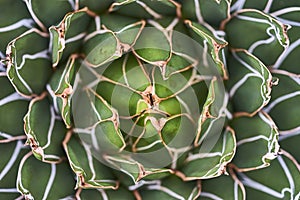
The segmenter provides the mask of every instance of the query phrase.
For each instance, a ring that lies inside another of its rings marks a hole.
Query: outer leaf
[[[157,199],[187,199],[196,200],[200,193],[200,184],[198,181],[190,182],[184,182],[174,175],[167,178],[160,181],[160,180],[155,181],[147,183],[139,191],[139,198],[144,200]]]
[[[75,183],[72,172],[71,172],[66,163],[58,164],[47,164],[39,161],[32,156],[32,152],[24,156],[20,163],[17,180],[17,185],[18,191],[22,193],[26,199],[56,199],[69,198],[74,195],[74,190],[73,190]]]
[[[295,105],[299,105],[300,99],[300,77],[296,75],[290,73],[286,71],[274,70],[273,75],[279,79],[279,83],[272,92],[272,97],[270,102],[265,109],[265,110],[273,119],[282,134],[295,131],[300,129],[300,123],[299,119],[300,107]]]
[[[251,9],[244,9],[246,10],[241,10],[236,13],[224,24],[228,42],[232,48],[240,48],[245,49],[252,53],[262,61],[266,65],[270,65],[274,64],[280,55],[289,44],[287,33],[287,27],[280,22],[269,15],[257,10]],[[250,33],[255,29],[255,35]],[[244,37],[247,36],[247,39]]]
[[[71,104],[71,99],[73,95],[73,90],[76,86],[74,80],[75,82],[75,77],[81,64],[81,60],[77,57],[79,56],[74,54],[72,55],[71,55],[68,61],[65,66],[61,65],[55,72],[51,78],[49,86],[47,87],[48,91],[52,98],[54,103],[54,107],[56,111],[57,112],[61,114],[63,120],[66,125],[67,128],[70,128],[72,123],[71,108],[72,102]]]
[[[226,199],[245,200],[246,198],[246,194],[245,189],[243,185],[237,177],[234,171],[230,168],[229,171],[229,175],[223,175],[219,177],[207,180],[203,180],[201,183],[201,191],[200,195],[199,200],[206,199],[206,200],[211,199],[211,200],[216,199]]]
[[[300,152],[298,146],[298,145],[300,141],[300,130],[295,130],[295,131],[288,133],[280,135],[279,139],[280,147],[285,150],[291,153],[295,159],[296,159],[299,164],[300,162]]]
[[[1,58],[4,58],[5,50],[8,43],[15,38],[29,29],[34,27],[35,25],[34,21],[31,18],[29,13],[26,8],[26,5],[21,1],[15,1],[13,2],[9,0],[4,0],[0,2],[0,34],[1,38],[0,43],[0,52]],[[6,17],[6,16],[10,16],[11,17]]]
[[[122,187],[121,187],[116,190],[105,190],[101,189],[91,190],[79,189],[76,195],[76,198],[79,200],[86,200],[97,199],[101,200],[112,199],[134,199],[134,197],[133,193]]]
[[[276,126],[270,117],[266,113],[260,112],[253,117],[240,117],[234,118],[231,124],[232,128],[235,130],[237,139],[237,151],[236,155],[233,160],[233,163],[238,167],[240,171],[254,170],[259,168],[266,167],[270,165],[270,161],[276,158],[279,150],[278,137],[279,134]]]
[[[99,28],[99,29],[94,30],[94,31],[86,36],[84,41],[85,43],[83,48],[83,52],[86,56],[85,60],[87,64],[91,66],[96,67],[100,66],[117,58],[121,57],[122,53],[122,47],[119,40],[113,32],[109,30],[104,30]]]
[[[229,58],[228,62],[230,79],[228,81],[229,94],[232,99],[234,110],[236,112],[236,115],[248,115],[253,116],[267,104],[271,98],[270,93],[271,95],[272,78],[271,74],[264,64],[258,59],[254,56],[248,52],[244,50],[239,50],[237,51],[232,51],[232,54]]]
[[[64,59],[69,57],[71,53],[78,51],[82,43],[82,39],[85,37],[87,28],[91,19],[88,15],[90,11],[86,8],[67,14],[61,22],[56,26],[51,26],[49,29],[51,41],[50,39],[50,45],[52,48],[52,60],[53,66],[56,66],[64,54]]]
[[[20,161],[23,157],[28,151],[29,149],[25,148],[23,142],[19,140],[15,141],[3,144],[4,143],[0,143],[1,160],[0,161],[0,199],[15,199],[21,196],[16,187],[16,181],[18,170],[18,166]]]
[[[183,16],[194,21],[196,21],[201,24],[206,23],[208,23],[213,26],[217,28],[219,27],[222,21],[230,16],[230,6],[231,0],[213,0],[209,1],[203,0],[189,0],[182,3],[182,8]],[[214,13],[213,15],[211,14]]]
[[[300,166],[288,153],[284,152],[282,156],[279,156],[276,160],[272,161],[271,166],[260,170],[253,171],[246,173],[239,173],[239,177],[246,189],[247,198],[252,199],[268,199],[272,200],[283,199],[300,199]]]
[[[228,78],[227,70],[225,66],[225,62],[224,58],[225,56],[225,52],[224,47],[228,44],[225,40],[218,36],[219,35],[215,32],[211,31],[211,28],[208,26],[206,27],[194,22],[187,20],[185,22],[190,29],[191,27],[191,29],[192,34],[197,35],[192,37],[203,46],[202,59],[204,59],[207,61],[203,61],[206,68],[210,61],[209,59],[212,59],[216,66],[216,69],[219,74],[226,79]],[[215,73],[215,71],[210,69],[210,74],[211,72]]]
[[[44,89],[47,82],[52,73],[51,66],[48,53],[48,44],[47,35],[41,32],[36,29],[31,29],[10,42],[7,48],[8,62],[7,67],[8,65],[8,76],[17,91],[21,94],[27,96],[34,96],[41,93]]]
[[[75,9],[75,5],[74,1],[64,1],[56,0],[54,3],[53,0],[45,0],[41,2],[42,1],[36,0],[23,0],[26,4],[27,8],[35,22],[36,22],[44,32],[47,32],[47,28],[51,26],[52,25],[57,24],[63,17],[66,13],[71,11]]]
[[[154,18],[159,19],[157,18],[162,18],[163,15],[172,15],[174,16],[175,14],[180,15],[179,12],[179,4],[174,1],[168,0],[156,1],[134,0],[119,0],[114,3],[113,3],[109,9],[110,12],[115,11],[120,14],[139,18]],[[131,12],[131,10],[133,10],[136,12]]]
[[[211,82],[210,84],[209,91],[200,116],[198,121],[198,125],[197,136],[196,136],[194,144],[197,146],[201,145],[202,142],[216,133],[220,133],[222,131],[225,121],[225,114],[228,101],[228,95],[225,91],[224,85],[221,81],[214,77]]]
[[[217,141],[215,141],[212,139],[208,139],[202,143],[202,149],[201,146],[193,150],[193,152],[188,156],[179,172],[175,173],[179,176],[184,180],[189,180],[206,179],[220,176],[221,175],[226,172],[226,165],[232,160],[235,153],[236,145],[236,141],[234,133],[232,129],[227,128]],[[211,137],[219,136],[218,134]]]
[[[97,0],[80,0],[79,2],[79,6],[80,8],[87,7],[94,12],[98,14],[100,14],[108,10],[109,6],[114,2],[113,0],[109,0],[101,1],[100,2]]]
[[[61,144],[66,133],[66,130],[62,122],[56,115],[53,106],[51,106],[47,98],[47,95],[44,93],[43,95],[32,100],[29,106],[28,112],[24,118],[25,127],[25,131],[27,136],[27,142],[31,147],[35,157],[40,160],[44,162],[55,163],[60,162],[64,154]]]
[[[13,140],[24,139],[23,130],[23,118],[27,111],[28,103],[29,105],[29,100],[19,95],[14,89],[9,80],[4,72],[0,72],[0,84],[1,88],[0,93],[0,143],[4,142],[8,142]]]
[[[63,145],[67,155],[69,163],[72,169],[77,176],[77,182],[76,187],[85,188],[94,188],[113,189],[117,189],[119,184],[112,175],[106,166],[100,162],[100,161],[93,157],[91,150],[86,144],[82,144],[78,137],[74,134],[73,136],[71,132],[69,132],[64,140]]]

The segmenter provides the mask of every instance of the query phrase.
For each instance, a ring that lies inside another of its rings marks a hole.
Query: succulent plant
[[[300,140],[300,68],[298,62],[300,51],[300,0],[113,0],[13,0],[1,0],[0,5],[0,132],[0,199],[163,199],[200,199],[292,199],[300,199],[300,152],[298,147]]]

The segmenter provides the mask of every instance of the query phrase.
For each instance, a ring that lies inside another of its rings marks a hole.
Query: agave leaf
[[[81,64],[81,60],[79,59],[79,55],[75,54],[71,55],[68,61],[64,67],[62,63],[52,76],[48,88],[47,86],[48,91],[52,98],[54,103],[54,107],[56,111],[57,112],[61,114],[63,120],[66,125],[67,128],[70,128],[72,123],[71,108],[71,104],[72,106],[71,100],[73,93],[73,87],[75,90],[76,86],[75,81],[76,73],[77,73],[79,69]]]
[[[219,177],[212,179],[205,180],[201,181],[201,191],[200,196],[197,200],[208,199],[231,199],[233,198],[237,200],[245,200],[246,198],[246,194],[245,189],[243,185],[239,179],[237,177],[233,169],[229,168],[229,175],[223,175]]]
[[[279,69],[286,70],[292,73],[299,74],[300,74],[299,66],[298,68],[296,64],[295,66],[295,61],[300,52],[300,38],[299,40],[300,34],[300,14],[299,16],[300,10],[300,5],[298,1],[291,1],[292,3],[291,7],[281,7],[280,5],[276,5],[276,2],[273,3],[275,8],[279,8],[274,10],[271,14],[287,25],[291,25],[291,27],[288,32],[288,34],[290,41],[290,45],[286,50],[279,58],[276,63],[272,67],[275,69]],[[290,3],[289,2],[283,2],[281,3],[288,4]],[[297,5],[298,7],[295,6]]]
[[[104,15],[101,15],[100,18],[103,26],[108,29],[114,31],[116,35],[119,39],[122,44],[124,51],[128,51],[135,43],[145,25],[145,21],[143,20],[138,20],[134,18],[112,14],[108,14]]]
[[[118,181],[116,181],[114,177],[110,172],[108,168],[100,161],[93,156],[91,148],[87,144],[83,143],[78,136],[69,132],[66,137],[63,143],[63,146],[66,152],[69,163],[72,169],[77,177],[77,182],[76,187],[83,188],[94,188],[113,189],[117,189],[119,185]]]
[[[185,1],[182,5],[182,8],[183,16],[194,21],[196,21],[201,24],[208,23],[212,25],[217,28],[219,28],[220,24],[222,21],[230,16],[230,6],[231,0],[213,0],[209,1],[203,0],[187,0],[189,1]],[[213,15],[210,13],[214,13]]]
[[[246,10],[241,10],[236,13],[228,20],[222,25],[226,33],[227,39],[231,47],[237,49],[242,48],[253,54],[258,58],[266,65],[273,65],[278,58],[289,45],[289,40],[287,34],[287,27],[277,20],[269,15],[257,10],[251,9],[244,9]],[[248,34],[253,31],[251,30],[255,30],[255,34]],[[247,40],[245,40],[245,35],[247,36]]]
[[[55,3],[51,0],[45,0],[41,2],[37,0],[23,0],[26,4],[27,8],[30,13],[32,18],[44,32],[47,32],[47,28],[58,23],[61,20],[65,14],[75,9],[75,5],[74,1],[66,1],[56,0]]]
[[[211,81],[205,103],[204,103],[198,122],[198,128],[197,133],[194,144],[197,146],[201,145],[202,142],[207,138],[216,133],[220,133],[221,132],[225,122],[225,114],[227,107],[228,99],[228,95],[225,91],[223,83],[215,77],[211,80]]]
[[[16,187],[16,181],[18,170],[18,166],[20,161],[26,153],[27,153],[29,149],[25,147],[24,148],[24,143],[20,140],[16,141],[14,141],[7,143],[1,143],[0,141],[0,152],[2,152],[0,163],[0,198],[3,199],[15,199],[21,196]]]
[[[127,190],[122,187],[121,187],[116,190],[106,190],[102,189],[90,190],[80,189],[78,190],[76,195],[76,199],[81,200],[86,200],[97,199],[101,200],[112,199],[134,199],[134,197],[133,193]]]
[[[156,1],[134,0],[119,0],[114,3],[113,3],[109,9],[110,12],[115,11],[120,14],[127,16],[129,16],[141,18],[155,18],[157,19],[162,17],[161,13],[162,14],[167,15],[171,15],[180,14],[178,13],[179,5],[175,1],[169,0]],[[129,11],[133,10],[136,12],[131,12]]]
[[[285,150],[291,153],[295,159],[296,159],[299,164],[300,162],[300,154],[299,150],[298,145],[300,141],[300,131],[299,129],[297,130],[291,131],[280,135],[279,139],[280,147]]]
[[[200,43],[201,46],[203,46],[202,56],[200,57],[205,61],[202,61],[204,65],[204,67],[209,68],[208,65],[210,64],[210,58],[215,63],[216,69],[218,73],[219,74],[226,79],[228,78],[227,71],[225,64],[225,50],[224,48],[227,44],[227,42],[216,33],[209,25],[203,26],[195,22],[193,22],[189,20],[185,20],[186,25],[191,29],[190,33],[191,32],[193,39]],[[210,75],[211,73],[216,74],[213,69],[209,69]]]
[[[268,199],[272,200],[287,199],[300,199],[300,167],[298,163],[294,159],[291,155],[286,152],[281,152],[284,154],[277,157],[278,158],[272,162],[270,166],[266,168],[245,173],[239,173],[238,176],[241,181],[245,187],[248,199]]]
[[[47,97],[46,93],[45,93],[39,97],[37,97],[30,102],[29,108],[28,112],[24,118],[24,126],[25,132],[27,136],[27,143],[31,146],[34,156],[38,159],[44,162],[55,163],[60,162],[64,154],[61,144],[67,131],[66,130],[62,122],[56,115],[53,107],[50,103]]]
[[[86,57],[85,61],[88,65],[93,67],[97,67],[114,60],[122,56],[122,50],[123,48],[120,42],[115,33],[110,30],[104,29],[100,29],[100,25],[96,25],[95,30],[94,30],[85,37],[84,41],[84,45],[82,50]]]
[[[107,0],[103,1],[93,0],[80,0],[78,5],[80,8],[87,7],[92,11],[98,14],[100,14],[108,10],[109,6],[115,1],[111,0]]]
[[[279,11],[279,10],[287,8],[287,10],[290,10],[291,7],[299,7],[300,5],[299,1],[295,0],[286,1],[282,0],[277,1],[259,0],[242,0],[244,1],[237,0],[233,0],[232,3],[232,9],[230,10],[234,11],[239,10],[243,8],[250,8],[264,11],[265,13],[269,13],[273,15],[273,12]],[[280,21],[282,21],[281,18]]]
[[[279,78],[279,82],[272,92],[272,97],[270,103],[266,106],[264,110],[272,117],[274,121],[277,125],[281,133],[286,133],[290,131],[298,130],[300,126],[299,116],[300,110],[299,106],[295,106],[291,107],[291,105],[299,105],[300,97],[300,80],[299,76],[290,73],[286,71],[280,70],[273,70],[273,76]]]
[[[27,111],[28,103],[29,105],[29,100],[19,95],[14,89],[9,80],[4,72],[0,72],[0,83],[1,87],[0,94],[0,143],[24,138],[23,131],[23,118]]]
[[[219,137],[216,141],[210,138],[203,142],[201,146],[193,150],[191,154],[188,155],[184,163],[182,168],[176,174],[184,180],[189,180],[206,179],[220,176],[221,175],[226,172],[226,165],[232,160],[235,153],[236,145],[236,141],[234,133],[232,129],[228,127],[221,135],[216,134],[211,137]]]
[[[158,180],[154,181],[144,184],[144,186],[139,189],[138,192],[137,196],[140,197],[137,199],[149,200],[154,198],[155,199],[189,199],[193,200],[197,199],[200,193],[200,182],[196,181],[190,182],[184,182],[179,178],[173,175],[162,180]]]
[[[269,166],[271,161],[276,158],[279,150],[278,137],[279,133],[275,124],[269,116],[266,113],[260,112],[258,114],[252,117],[238,117],[233,119],[231,123],[232,127],[235,131],[237,139],[237,151],[235,156],[232,162],[238,167],[240,171],[247,171],[265,167]]]
[[[230,78],[228,81],[229,94],[232,99],[233,106],[236,113],[236,115],[248,115],[253,116],[267,104],[271,97],[272,78],[271,74],[264,64],[258,59],[254,56],[248,52],[244,50],[238,50],[236,51],[232,51],[232,54],[229,58],[229,69]]]
[[[52,26],[49,28],[50,36],[50,43],[52,54],[52,58],[53,66],[57,66],[60,60],[69,57],[72,52],[77,52],[82,44],[82,40],[86,34],[86,30],[91,20],[89,13],[90,11],[86,8],[80,10],[72,12],[67,14],[61,22],[56,26]]]
[[[29,29],[34,27],[36,25],[35,24],[26,8],[26,5],[21,1],[16,1],[12,2],[8,0],[5,0],[0,2],[0,11],[1,15],[0,22],[0,32],[1,36],[0,45],[0,53],[1,57],[4,57],[6,47],[9,42],[15,38]],[[10,16],[11,14],[11,17],[3,17],[6,16]]]
[[[263,10],[267,7],[270,6],[270,1],[266,0],[247,0],[243,1],[239,0],[232,0],[231,5],[231,12],[240,10],[244,8],[244,9],[248,8],[252,9]]]
[[[41,32],[36,29],[31,29],[10,42],[7,48],[8,62],[7,64],[8,68],[7,72],[10,80],[14,86],[17,91],[21,94],[25,96],[34,96],[41,93],[45,88],[47,82],[52,73],[51,64],[48,53],[48,43],[47,34]]]
[[[163,66],[171,56],[171,46],[170,41],[171,43],[169,36],[165,34],[166,30],[157,23],[153,24],[150,24],[154,27],[143,29],[139,38],[138,38],[134,47],[135,52],[140,59],[143,60],[148,63],[160,66]]]
[[[74,190],[73,190],[75,183],[72,173],[68,166],[65,162],[60,164],[50,164],[41,162],[34,158],[31,152],[24,156],[20,163],[18,173],[17,181],[17,185],[18,191],[22,193],[26,199],[56,199],[69,198],[74,195]]]

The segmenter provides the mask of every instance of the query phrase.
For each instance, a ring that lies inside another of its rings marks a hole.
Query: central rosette
[[[111,63],[102,74],[97,85],[95,93],[97,94],[95,103],[96,107],[107,107],[107,111],[111,114],[106,116],[106,120],[113,122],[114,129],[119,130],[124,139],[126,146],[126,150],[133,152],[152,152],[167,147],[171,149],[188,147],[192,142],[196,135],[197,120],[199,117],[199,107],[198,98],[192,86],[196,84],[196,73],[193,68],[187,69],[183,72],[177,72],[173,69],[173,73],[164,78],[162,73],[163,67],[172,68],[169,66],[160,67],[140,61],[134,54],[129,53],[123,58],[117,60]],[[102,131],[98,129],[99,132],[104,132],[104,127]],[[105,120],[102,116],[101,120]]]
[[[184,164],[188,156],[187,152],[194,152],[201,155],[200,145],[207,139],[208,132],[213,140],[203,146],[206,152],[213,148],[222,132],[225,117],[224,113],[227,103],[222,78],[218,77],[219,72],[205,49],[198,43],[180,32],[152,28],[148,27],[142,29],[131,29],[121,34],[120,39],[110,32],[98,33],[106,38],[101,40],[100,44],[93,48],[86,47],[86,58],[82,64],[78,73],[72,107],[76,109],[73,116],[75,126],[74,131],[80,138],[85,147],[90,150],[97,159],[110,166],[120,170],[125,168],[133,173],[146,169],[152,173],[160,173],[154,169],[160,168],[175,169]],[[131,48],[125,43],[132,35],[136,36]],[[90,45],[97,41],[98,34],[87,38]],[[115,45],[114,53],[106,46]]]

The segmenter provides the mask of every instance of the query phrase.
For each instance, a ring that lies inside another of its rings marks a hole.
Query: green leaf
[[[71,99],[73,95],[73,88],[76,87],[75,78],[78,71],[81,65],[81,60],[76,54],[72,54],[74,55],[71,55],[67,63],[59,65],[59,67],[55,72],[51,78],[49,85],[49,87],[47,87],[49,94],[51,95],[56,112],[59,112],[67,128],[70,128],[72,124],[72,103]]]
[[[23,118],[26,113],[29,104],[29,100],[19,95],[15,90],[4,72],[0,72],[0,83],[1,87],[0,94],[0,142],[6,142],[18,139],[24,138],[23,131],[24,126],[23,125]]]
[[[52,73],[51,64],[48,53],[48,43],[47,34],[41,32],[36,29],[31,29],[10,42],[7,48],[8,60],[8,72],[8,76],[17,91],[21,94],[25,96],[34,96],[39,94],[43,91],[48,80]]]
[[[134,45],[146,23],[145,22],[144,20],[137,20],[137,19],[119,15],[112,14],[110,13],[111,14],[101,15],[100,18],[103,25],[101,26],[104,26],[110,30],[114,31],[124,49],[124,51],[129,51],[132,46]]]
[[[76,196],[78,200],[87,200],[96,199],[100,200],[113,199],[123,199],[125,200],[134,199],[134,197],[133,193],[122,187],[121,187],[116,190],[111,190],[97,189],[93,190],[83,189],[79,189]]]
[[[119,14],[123,14],[122,15],[146,19],[153,18],[157,19],[162,17],[162,15],[169,15],[173,16],[179,13],[178,9],[180,9],[179,4],[173,1],[165,0],[157,1],[135,0],[119,0],[115,2],[114,2],[109,9],[110,12],[115,11]],[[134,12],[130,11],[134,10]]]
[[[27,9],[26,10],[26,5],[21,1],[16,1],[4,0],[0,2],[0,34],[1,38],[0,43],[0,55],[5,53],[6,47],[9,42],[15,38],[29,29],[34,27],[35,25],[34,21],[32,20],[30,15]],[[6,16],[11,16],[9,17]]]
[[[50,43],[52,54],[52,60],[53,66],[57,66],[59,61],[62,59],[63,60],[69,57],[71,53],[77,52],[81,46],[83,38],[87,35],[86,30],[91,20],[91,18],[88,13],[90,11],[86,8],[70,13],[66,14],[63,20],[56,26],[52,26],[49,28],[50,36]]]
[[[229,168],[229,175],[223,175],[219,177],[211,179],[201,181],[201,191],[200,196],[197,200],[220,199],[228,199],[245,200],[246,198],[245,188],[241,182],[237,177],[233,169]]]
[[[270,200],[289,199],[299,199],[300,195],[300,167],[298,163],[293,159],[293,157],[286,152],[283,152],[283,155],[279,156],[276,160],[272,161],[271,165],[266,168],[245,173],[238,173],[239,178],[242,182],[245,187],[248,199],[266,199]]]
[[[68,160],[71,167],[73,171],[77,177],[77,182],[76,187],[83,188],[94,188],[113,189],[117,189],[119,185],[118,181],[116,181],[114,177],[111,173],[108,167],[101,163],[102,162],[93,156],[96,154],[92,154],[91,148],[86,144],[76,135],[69,132],[66,137],[63,143],[63,146],[67,155]]]
[[[168,199],[172,200],[179,199],[197,199],[200,193],[200,183],[197,181],[189,182],[185,182],[183,181],[179,178],[173,175],[161,180],[152,181],[141,183],[142,187],[138,191],[140,198],[141,199],[145,200],[156,199]]]
[[[100,14],[108,10],[109,6],[115,1],[111,0],[107,0],[103,1],[93,0],[80,0],[79,2],[79,6],[80,8],[87,7],[92,11],[98,14]]]
[[[203,75],[207,75],[206,73],[217,75],[218,74],[225,78],[226,80],[228,77],[227,70],[225,64],[226,61],[224,60],[225,50],[225,46],[227,46],[227,42],[222,38],[218,35],[218,33],[212,31],[212,28],[208,25],[200,25],[199,23],[193,22],[189,20],[185,20],[185,23],[190,30],[192,38],[198,42],[203,48],[200,52],[202,60],[201,63],[203,65],[200,71]],[[211,66],[213,67],[208,67]]]
[[[232,162],[241,170],[245,171],[258,169],[269,166],[271,161],[276,158],[279,151],[278,137],[279,133],[275,124],[269,116],[266,113],[260,112],[258,114],[252,117],[240,117],[234,118],[231,122],[231,127],[235,130],[237,141],[237,151],[235,156]]]
[[[17,185],[18,191],[22,193],[26,199],[56,199],[69,198],[75,193],[74,190],[75,182],[73,176],[73,174],[66,163],[57,164],[53,164],[44,163],[36,159],[31,153],[27,153],[20,162],[17,180]]]
[[[299,104],[300,98],[300,80],[299,76],[290,73],[286,71],[280,70],[273,70],[273,76],[279,79],[278,85],[273,88],[272,93],[272,97],[270,103],[266,106],[264,110],[271,116],[278,127],[281,133],[285,134],[284,133],[299,129],[300,125],[299,116],[300,110],[300,106],[293,106]]]
[[[61,144],[67,131],[64,126],[61,120],[57,118],[53,107],[48,100],[45,92],[43,95],[32,100],[30,103],[28,112],[24,118],[24,126],[25,132],[27,136],[27,143],[31,146],[34,156],[38,159],[44,162],[54,163],[61,162],[62,158],[64,157],[64,153]]]
[[[24,148],[24,143],[22,141],[18,140],[19,141],[15,141],[7,143],[1,143],[1,140],[0,143],[0,152],[2,152],[0,163],[0,199],[16,199],[22,195],[19,192],[16,187],[16,181],[18,170],[18,168],[20,161],[23,157],[28,151],[29,149],[25,147]]]
[[[23,0],[26,4],[27,8],[35,22],[36,22],[44,32],[47,32],[47,28],[58,23],[63,17],[65,14],[75,9],[75,5],[74,1],[63,0],[63,1],[59,0],[55,0],[55,2],[52,1],[54,0],[45,0],[41,1],[37,0]]]
[[[109,30],[106,30],[100,29],[100,26],[96,26],[96,30],[94,30],[85,37],[84,41],[84,45],[82,50],[86,57],[85,62],[89,65],[93,67],[97,67],[114,60],[122,56],[122,47],[115,33]]]
[[[227,85],[234,109],[236,115],[244,115],[253,116],[259,111],[270,101],[271,95],[272,78],[271,74],[264,64],[257,58],[247,51],[245,50],[234,50],[228,60],[228,67],[230,79],[228,80]]]
[[[223,82],[214,77],[211,81],[209,86],[209,90],[199,118],[198,121],[198,126],[197,133],[194,144],[197,146],[201,145],[201,143],[212,135],[216,133],[220,133],[222,130],[224,126],[225,120],[225,115],[227,107],[228,99],[228,95],[225,91],[224,87]]]
[[[298,146],[298,145],[300,141],[300,132],[299,128],[298,131],[296,128],[296,130],[281,134],[279,138],[280,147],[285,150],[291,153],[295,159],[296,159],[299,164],[300,162],[300,152]]]
[[[226,166],[233,158],[235,154],[236,148],[236,141],[234,133],[232,129],[228,127],[222,134],[218,134],[210,135],[211,138],[207,138],[203,142],[200,147],[194,149],[187,157],[183,164],[183,166],[176,174],[186,181],[190,180],[207,179],[219,176],[226,172]]]
[[[223,25],[229,43],[231,48],[237,49],[241,48],[246,50],[250,53],[254,55],[262,61],[265,65],[269,66],[274,64],[278,58],[283,52],[285,48],[289,45],[289,40],[286,31],[286,26],[274,18],[270,15],[264,13],[258,10],[250,9],[244,9],[246,10],[241,10],[236,13],[228,20]]]
[[[231,0],[212,0],[208,1],[204,0],[188,0],[183,3],[182,4],[182,13],[184,17],[192,20],[202,24],[207,23],[217,28],[219,27],[221,22],[225,19],[229,17],[230,11],[230,6]]]

